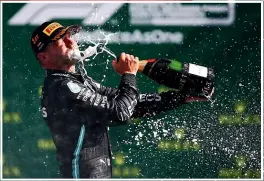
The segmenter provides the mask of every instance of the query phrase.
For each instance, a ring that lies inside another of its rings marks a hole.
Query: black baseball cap
[[[31,36],[31,45],[32,49],[36,54],[45,50],[45,49],[48,45],[49,44],[56,41],[61,38],[67,33],[69,33],[73,34],[77,33],[81,30],[81,26],[77,25],[73,25],[66,27],[62,26],[60,23],[54,22],[48,21],[50,22],[45,22],[34,30]]]

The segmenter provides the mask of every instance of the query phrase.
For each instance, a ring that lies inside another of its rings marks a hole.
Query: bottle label
[[[189,73],[195,75],[196,75],[207,78],[208,72],[208,68],[206,67],[201,66],[193,64],[190,63],[189,66]]]

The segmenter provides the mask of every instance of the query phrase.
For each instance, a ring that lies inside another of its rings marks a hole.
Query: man
[[[168,92],[160,94],[143,94],[139,95],[136,85],[136,74],[138,70],[143,71],[146,62],[139,63],[138,57],[123,53],[120,56],[119,60],[114,60],[112,64],[115,71],[121,75],[120,83],[117,89],[105,87],[97,83],[89,76],[83,76],[75,72],[75,65],[76,61],[71,58],[74,50],[78,49],[77,43],[71,38],[70,33],[75,31],[76,26],[71,26],[66,28],[55,22],[45,22],[34,31],[31,38],[31,46],[40,64],[47,71],[44,83],[41,100],[42,112],[43,117],[49,128],[57,150],[57,159],[60,164],[60,172],[64,178],[111,178],[111,149],[109,144],[108,129],[109,126],[115,126],[126,123],[131,118],[151,115],[177,107],[185,103],[188,97],[182,92]],[[146,97],[152,97],[152,99],[146,99]],[[139,96],[143,99],[138,100]]]

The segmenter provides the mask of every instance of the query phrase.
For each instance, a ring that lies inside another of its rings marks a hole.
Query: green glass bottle
[[[143,70],[143,74],[144,74],[153,80],[162,85],[179,90],[184,91],[188,94],[193,95],[203,95],[208,96],[212,92],[214,85],[215,77],[215,73],[214,69],[201,66],[194,64],[188,63],[184,63],[179,61],[161,58],[155,59],[149,59]]]

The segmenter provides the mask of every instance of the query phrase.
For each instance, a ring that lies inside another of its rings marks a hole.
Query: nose
[[[63,38],[63,40],[67,48],[72,48],[72,47],[75,43],[75,42],[67,33]]]

